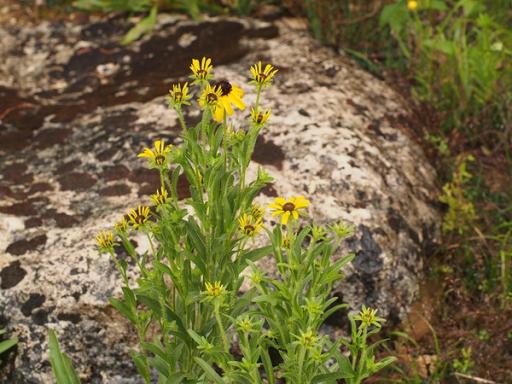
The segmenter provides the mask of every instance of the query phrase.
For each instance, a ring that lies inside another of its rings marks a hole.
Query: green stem
[[[226,337],[221,318],[219,308],[219,304],[215,302],[214,313],[214,314],[219,330],[222,340],[225,351],[225,352],[229,352],[229,344]]]
[[[183,130],[183,131],[187,131],[187,127],[185,122],[181,108],[181,106],[178,106],[174,109],[176,109],[178,116],[179,121]]]

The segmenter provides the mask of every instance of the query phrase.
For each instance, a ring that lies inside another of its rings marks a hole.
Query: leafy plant
[[[381,26],[389,28],[407,62],[408,68],[416,83],[415,92],[418,97],[431,103],[444,114],[444,126],[447,131],[452,128],[457,128],[467,133],[470,140],[480,130],[475,120],[494,114],[499,114],[504,101],[504,95],[510,95],[510,86],[512,82],[512,73],[504,69],[511,63],[512,53],[508,45],[512,42],[512,35],[509,29],[494,19],[488,11],[484,2],[472,0],[447,1],[441,0],[431,0],[414,2],[401,0],[386,6],[380,16]]]
[[[475,208],[473,204],[466,195],[466,191],[465,186],[472,176],[467,169],[468,162],[474,161],[474,157],[470,155],[466,156],[459,156],[457,160],[457,167],[453,175],[452,181],[447,183],[443,187],[443,193],[438,200],[448,205],[448,209],[443,221],[443,230],[447,232],[455,231],[461,235],[471,229],[473,224],[477,219]]]
[[[148,168],[157,170],[161,177],[161,186],[151,198],[153,207],[139,205],[114,225],[114,229],[101,231],[96,238],[99,251],[110,255],[124,282],[122,298],[111,298],[111,304],[132,323],[139,338],[139,349],[132,351],[132,357],[140,374],[148,384],[156,373],[159,383],[275,383],[280,379],[293,384],[336,383],[342,379],[351,384],[357,384],[395,361],[393,356],[376,361],[375,352],[381,342],[369,345],[368,338],[378,333],[384,319],[377,317],[376,310],[363,307],[359,313],[349,315],[352,331],[351,340],[333,340],[319,331],[326,318],[341,308],[330,295],[334,283],[342,277],[341,269],[354,258],[352,254],[331,261],[342,240],[352,234],[352,228],[339,222],[326,226],[302,223],[310,203],[304,196],[278,197],[269,206],[277,223],[266,223],[265,209],[254,200],[263,187],[273,179],[260,167],[255,177],[249,178],[247,172],[258,134],[269,123],[270,111],[261,107],[261,96],[265,88],[269,87],[277,71],[272,65],[262,66],[261,62],[251,67],[252,83],[257,93],[246,128],[234,129],[229,120],[235,109],[245,109],[242,89],[226,80],[213,81],[211,59],[192,60],[192,82],[202,114],[202,120],[195,126],[187,126],[182,109],[192,104],[189,83],[173,85],[168,98],[169,104],[175,109],[182,127],[183,144],[176,148],[157,139],[152,148],[146,148],[138,156],[147,159]],[[60,353],[55,337],[50,333],[53,372],[67,380],[76,380],[69,359]],[[115,243],[123,244],[136,267],[138,278],[135,284],[130,280],[128,261],[115,255]],[[131,241],[133,233],[146,237],[150,249],[137,255]],[[270,276],[255,263],[264,256],[272,256],[277,271]],[[178,180],[183,176],[188,181],[190,196],[183,204],[178,197]],[[247,289],[241,292],[245,281]]]

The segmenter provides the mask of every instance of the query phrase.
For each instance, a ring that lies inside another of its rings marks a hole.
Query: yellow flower
[[[193,59],[190,68],[193,73],[191,77],[195,79],[194,83],[195,82],[201,82],[211,77],[210,72],[213,68],[211,64],[212,60],[209,58],[203,57],[200,62],[198,59]]]
[[[256,219],[252,216],[245,214],[243,214],[239,219],[239,225],[240,229],[246,236],[251,237],[255,236],[261,229],[263,225],[261,219]]]
[[[418,6],[418,2],[413,0],[409,0],[407,4],[407,6],[410,11],[414,11],[416,10]]]
[[[252,204],[250,214],[255,220],[259,220],[262,219],[265,213],[265,211],[263,207],[259,204],[256,203]]]
[[[353,318],[357,320],[361,321],[362,325],[366,327],[370,327],[372,325],[380,328],[382,323],[386,320],[377,316],[377,309],[368,308],[364,305],[363,304],[361,311]]]
[[[161,187],[162,188],[155,193],[156,194],[151,195],[151,199],[156,206],[160,206],[166,204],[168,201],[168,194],[165,188]]]
[[[263,71],[261,60],[257,64],[253,65],[250,69],[253,79],[251,83],[261,86],[266,87],[270,85],[274,76],[278,71],[277,69],[270,64],[267,64]]]
[[[154,143],[154,149],[146,148],[145,147],[144,151],[138,154],[138,158],[148,158],[150,163],[150,167],[157,167],[157,168],[165,166],[167,161],[167,156],[170,152],[173,146],[169,145],[165,146],[164,140],[156,140]]]
[[[99,232],[95,238],[95,240],[99,250],[101,253],[114,251],[113,250],[113,233],[110,231],[102,230],[104,231]]]
[[[282,197],[278,197],[274,199],[274,203],[269,205],[270,208],[273,209],[272,216],[281,216],[281,223],[286,225],[290,216],[294,219],[299,219],[299,210],[305,208],[309,206],[309,201],[302,196],[292,197],[293,198],[286,199]]]
[[[224,107],[222,103],[221,104],[222,93],[220,89],[216,87],[213,87],[209,84],[207,84],[199,98],[199,103],[202,108],[209,107],[215,120],[219,122],[223,120],[224,112]]]
[[[253,108],[251,108],[251,118],[254,125],[258,126],[262,126],[266,123],[269,118],[271,114],[271,110],[270,109],[266,110],[263,112],[261,112],[259,106],[257,109]]]
[[[214,86],[218,91],[219,89],[221,94],[220,103],[223,108],[217,108],[214,114],[214,119],[219,122],[223,120],[224,116],[224,110],[228,115],[232,115],[234,112],[232,105],[236,107],[241,110],[245,110],[245,105],[242,99],[244,92],[241,88],[225,80],[217,82]]]
[[[170,105],[175,106],[186,105],[190,105],[190,102],[188,100],[192,97],[188,93],[188,83],[186,82],[183,86],[180,84],[173,84],[171,90],[170,88],[168,100]]]
[[[221,296],[225,291],[225,287],[219,282],[221,281],[217,281],[212,284],[208,282],[205,283],[206,291],[206,293],[209,297],[214,298]]]
[[[307,349],[311,349],[315,346],[319,339],[311,329],[309,329],[305,332],[301,332],[300,336],[298,338],[298,342]]]
[[[146,223],[149,215],[150,209],[151,208],[139,205],[136,210],[132,208],[128,214],[130,222],[134,229],[137,229],[145,223]]]
[[[128,223],[125,218],[124,215],[118,222],[114,224],[114,228],[117,232],[122,233],[126,232],[128,229]]]

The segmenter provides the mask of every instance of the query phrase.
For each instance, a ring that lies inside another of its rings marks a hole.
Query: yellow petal
[[[290,216],[290,212],[288,211],[286,211],[283,215],[281,221],[282,224],[285,225],[287,224],[289,216]]]

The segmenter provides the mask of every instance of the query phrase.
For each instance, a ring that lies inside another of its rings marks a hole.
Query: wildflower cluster
[[[321,334],[320,327],[326,318],[340,308],[329,296],[335,282],[342,278],[341,270],[354,256],[348,255],[333,262],[331,256],[345,237],[351,234],[351,228],[342,224],[320,226],[304,223],[311,202],[304,196],[277,197],[265,207],[253,201],[272,179],[261,167],[252,179],[247,178],[247,170],[258,135],[270,121],[271,111],[259,105],[262,92],[271,85],[278,70],[273,65],[259,62],[250,68],[251,81],[256,93],[256,101],[247,115],[246,128],[235,128],[229,119],[238,110],[245,111],[244,90],[228,79],[215,79],[211,58],[192,59],[190,83],[174,84],[169,91],[168,103],[176,112],[182,128],[183,143],[177,147],[160,139],[137,155],[146,160],[148,168],[159,172],[161,183],[150,197],[151,205],[141,204],[130,210],[109,230],[100,232],[96,238],[99,250],[110,254],[124,281],[123,297],[110,301],[134,326],[140,341],[139,351],[132,353],[136,367],[148,384],[157,372],[160,382],[193,383],[263,383],[265,376],[270,383],[280,376],[288,383],[301,384],[316,382],[334,383],[339,378],[348,378],[354,383],[373,372],[369,367],[354,370],[348,358],[340,350],[341,343]],[[114,253],[114,244],[123,244],[139,276],[136,282],[129,281],[128,269],[133,267]],[[182,109],[196,103],[202,111],[202,119],[194,126],[188,126]],[[256,263],[265,256],[275,258],[277,276],[269,276]],[[148,249],[140,255],[136,253],[130,237],[134,233],[147,238]],[[364,309],[359,320],[369,328],[381,321],[372,310]],[[181,201],[177,191],[179,177],[186,177],[191,197]],[[280,354],[281,363],[273,363],[269,355],[272,348]],[[250,270],[247,278],[250,288],[241,293],[246,268]],[[369,349],[362,360],[374,358]],[[158,337],[149,337],[148,329],[158,333]],[[236,339],[239,357],[232,351]]]

